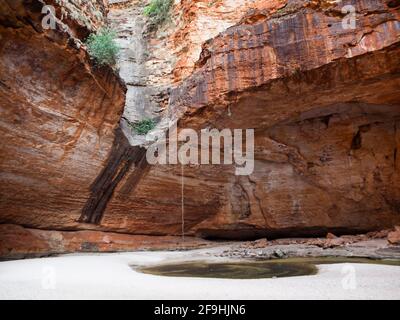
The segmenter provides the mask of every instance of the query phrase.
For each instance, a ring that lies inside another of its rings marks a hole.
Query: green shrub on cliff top
[[[172,6],[173,2],[173,0],[151,0],[151,2],[145,7],[144,11],[144,15],[148,16],[150,19],[151,23],[155,26],[159,26],[169,18],[170,10]]]
[[[106,27],[101,29],[95,34],[91,34],[88,38],[86,42],[90,56],[95,60],[97,64],[102,65],[115,65],[116,61],[120,48],[118,46],[115,41],[116,36],[116,32],[109,28]]]

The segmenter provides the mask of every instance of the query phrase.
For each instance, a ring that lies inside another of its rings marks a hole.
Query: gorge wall
[[[112,69],[93,66],[81,41],[105,22],[107,13],[119,23],[131,24],[146,1],[123,1],[110,7],[103,1],[96,1],[94,6],[70,6],[76,2],[54,3],[60,18],[56,30],[43,30],[41,26],[43,1],[2,1],[0,19],[0,105],[1,109],[0,192],[1,256],[19,256],[25,253],[128,250],[132,248],[177,246],[182,230],[182,185],[183,181],[185,234],[207,238],[244,239],[261,237],[312,236],[324,235],[328,231],[339,233],[354,233],[389,228],[400,223],[400,180],[398,151],[400,144],[400,3],[396,1],[241,1],[175,1],[172,21],[156,32],[143,37],[149,54],[140,57],[142,81],[128,84],[141,87],[162,127],[167,116],[179,119],[179,128],[255,129],[255,171],[248,177],[235,176],[233,166],[202,165],[198,166],[149,166],[143,163],[143,148],[129,146],[119,126],[125,103],[125,84]],[[343,28],[342,6],[352,4],[356,11],[355,29]],[[122,38],[133,37],[121,26]],[[32,245],[16,242],[22,236]],[[130,113],[136,116],[136,110],[134,102]],[[129,52],[120,59],[130,60]],[[123,16],[124,10],[133,14]]]

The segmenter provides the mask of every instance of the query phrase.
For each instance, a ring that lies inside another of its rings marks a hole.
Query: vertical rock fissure
[[[158,108],[150,98],[152,91],[147,85],[148,75],[145,65],[148,55],[147,43],[143,34],[145,23],[143,12],[146,2],[140,1],[113,1],[108,17],[110,25],[117,33],[117,42],[121,52],[118,58],[118,67],[121,78],[125,81],[127,89],[124,113],[121,119],[121,127],[117,129],[113,146],[105,167],[90,188],[91,194],[83,209],[79,221],[85,223],[100,224],[108,204],[119,184],[124,181],[123,185],[119,189],[117,196],[119,200],[124,199],[134,192],[137,186],[150,169],[146,159],[146,150],[143,146],[146,140],[146,136],[136,134],[129,125],[148,118],[153,118],[153,112]],[[133,165],[135,170],[130,170]]]
[[[138,134],[133,130],[131,130],[132,124],[138,123],[144,120],[151,119],[158,124],[162,111],[162,97],[159,97],[160,93],[164,89],[158,88],[159,83],[153,79],[154,73],[160,70],[154,70],[148,62],[154,55],[149,46],[149,40],[145,37],[146,23],[146,18],[143,12],[147,2],[145,1],[123,1],[116,6],[112,6],[108,16],[110,25],[117,33],[116,41],[120,49],[117,61],[120,76],[125,82],[127,89],[124,113],[121,121],[121,125],[124,132],[132,145],[143,145],[148,143],[149,139],[146,134]]]
[[[91,186],[90,190],[91,194],[83,209],[79,222],[85,223],[100,224],[104,214],[107,205],[120,181],[125,177],[132,165],[135,165],[135,171],[142,171],[144,166],[146,151],[144,148],[136,146],[132,147],[125,136],[119,128],[116,131],[114,143],[110,155],[104,168],[100,174]],[[135,185],[139,182],[137,181]]]

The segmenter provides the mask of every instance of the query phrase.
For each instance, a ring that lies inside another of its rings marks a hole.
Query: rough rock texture
[[[4,224],[0,226],[0,259],[18,259],[45,256],[64,253],[85,252],[113,252],[147,250],[186,250],[205,247],[213,245],[214,243],[195,238],[186,238],[184,242],[180,237],[167,236],[163,237],[146,236],[93,231],[54,231],[33,229],[29,229],[14,225]]]
[[[79,0],[51,0],[49,1],[45,1],[46,5],[52,5],[56,10],[55,15],[69,27],[75,37],[83,39],[87,37],[92,32],[103,26],[106,22],[108,11],[108,4],[107,0],[93,0],[89,1]]]
[[[256,160],[254,173],[248,177],[235,177],[233,166],[148,166],[143,163],[142,149],[133,150],[120,135],[114,133],[124,105],[124,88],[110,70],[94,69],[88,64],[88,58],[76,39],[83,32],[43,31],[40,27],[40,1],[29,1],[23,7],[20,1],[1,1],[0,28],[0,66],[1,146],[0,223],[20,224],[30,228],[66,230],[90,229],[145,235],[181,235],[184,217],[184,233],[209,238],[231,238],[235,239],[289,236],[324,236],[328,231],[337,235],[392,227],[400,223],[400,159],[398,155],[400,140],[400,15],[398,2],[382,0],[342,1],[221,1],[208,4],[204,1],[183,1],[174,5],[175,30],[160,29],[154,39],[147,39],[151,54],[146,60],[146,85],[153,85],[165,75],[163,86],[174,80],[177,86],[170,90],[168,115],[180,119],[179,127],[199,130],[206,127],[256,129]],[[357,11],[356,29],[343,29],[341,7],[352,3]],[[169,52],[171,56],[166,64],[160,63]],[[168,70],[169,64],[175,61],[175,69]],[[157,66],[162,71],[151,77]],[[94,29],[98,23],[89,17]],[[182,183],[184,210],[182,215]]]
[[[274,13],[286,5],[287,1],[283,0],[264,1],[238,0],[218,0],[214,1],[202,0],[193,1],[189,0],[182,0],[180,6],[175,6],[175,16],[178,16],[177,23],[177,29],[169,38],[174,52],[177,57],[177,61],[174,70],[174,75],[175,81],[179,81],[185,78],[191,74],[201,53],[203,44],[215,37],[220,33],[240,22],[249,23],[265,18]]]
[[[271,241],[266,245],[259,241],[251,242],[242,242],[235,244],[230,244],[218,252],[214,249],[208,249],[208,255],[236,259],[277,259],[299,257],[331,257],[336,260],[339,257],[348,257],[353,258],[362,257],[372,259],[390,259],[396,266],[400,257],[400,246],[394,246],[389,244],[385,239],[368,234],[364,235],[348,236],[343,236],[334,240],[329,240],[321,238],[307,239],[298,238],[294,239],[279,239]]]
[[[389,243],[392,244],[400,244],[400,226],[396,226],[394,231],[390,232],[387,237]]]
[[[126,1],[112,5],[108,18],[111,26],[117,33],[117,44],[121,48],[118,60],[118,67],[120,75],[127,85],[126,101],[121,125],[122,129],[132,145],[142,145],[146,144],[147,140],[152,141],[151,136],[138,135],[132,128],[132,124],[139,122],[145,119],[152,119],[158,123],[158,130],[163,130],[167,129],[167,121],[160,121],[168,103],[168,99],[166,91],[172,81],[173,54],[162,45],[163,50],[158,49],[160,45],[165,43],[165,39],[161,40],[156,44],[149,41],[145,34],[147,17],[143,15],[144,8],[148,2],[141,0],[132,1]]]
[[[194,74],[171,92],[170,112],[180,118],[180,126],[198,129],[206,127],[256,129],[256,165],[254,173],[249,177],[235,177],[231,166],[216,166],[184,167],[185,232],[205,237],[240,238],[265,236],[273,237],[289,235],[324,235],[329,230],[339,234],[366,231],[392,226],[400,220],[399,207],[400,192],[397,151],[399,146],[399,73],[400,69],[399,40],[399,8],[385,1],[353,1],[357,11],[356,29],[343,29],[340,4],[294,1],[284,9],[263,19],[257,11],[247,16],[238,24],[205,44]],[[116,191],[115,196],[110,200],[101,225],[114,230],[127,230],[149,234],[176,234],[181,232],[181,167],[152,167],[146,177],[140,181],[133,193],[129,191],[129,172]]]
[[[381,73],[398,71],[396,57],[392,52],[397,48],[399,32],[399,8],[389,8],[384,1],[353,1],[357,11],[356,29],[342,29],[342,16],[332,12],[340,12],[340,6],[324,10],[320,7],[307,6],[289,14],[250,24],[238,24],[205,44],[197,64],[198,68],[194,75],[173,92],[171,104],[177,114],[183,108],[189,119],[183,124],[204,125],[211,121],[215,124],[216,120],[210,119],[204,113],[212,112],[213,118],[223,118],[216,124],[261,128],[270,126],[306,111],[334,103],[334,98],[320,94],[333,89],[343,92],[343,83],[351,83],[358,78],[371,78]],[[368,68],[360,63],[370,61],[375,57],[383,59],[382,54],[368,55],[368,53],[377,52],[385,48],[389,49],[389,54],[394,57],[384,65],[374,64]],[[368,103],[396,103],[398,97],[382,92],[378,97],[369,97]],[[343,102],[352,101],[351,93],[344,92],[336,100]],[[280,102],[288,103],[296,101],[299,106],[283,109]],[[236,108],[231,107],[232,117],[226,117],[227,105],[239,104]],[[247,104],[247,114],[237,114],[244,108],[242,104]],[[262,98],[263,106],[258,108],[254,105]],[[203,116],[196,117],[192,115],[203,111]],[[273,108],[266,103],[274,101]],[[299,94],[303,96],[303,100],[298,101]],[[249,100],[254,100],[254,104],[249,104]],[[387,91],[391,88],[389,82]]]
[[[64,229],[79,225],[78,219],[89,196],[91,186],[105,165],[114,140],[114,132],[119,122],[123,110],[125,95],[125,86],[110,68],[96,68],[92,66],[86,52],[65,21],[58,21],[56,30],[42,30],[42,8],[44,4],[40,1],[2,1],[0,13],[0,133],[1,137],[0,154],[0,223],[12,223],[31,226]]]

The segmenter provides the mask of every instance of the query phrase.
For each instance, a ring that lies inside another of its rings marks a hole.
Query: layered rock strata
[[[341,234],[367,231],[391,226],[399,220],[398,134],[399,104],[399,9],[386,1],[358,1],[346,3],[353,4],[356,12],[356,29],[343,28],[342,4],[307,2],[290,2],[282,9],[261,18],[257,11],[245,16],[239,24],[229,29],[204,45],[195,72],[171,92],[170,113],[180,120],[180,128],[228,128],[255,129],[256,137],[255,172],[248,177],[236,177],[232,166],[193,166],[184,168],[183,179],[180,166],[154,166],[133,193],[119,192],[128,188],[129,180],[123,181],[108,205],[101,225],[114,230],[127,230],[149,234],[177,234],[181,232],[181,188],[184,183],[185,220],[186,233],[213,238],[217,237],[239,239],[262,236],[275,237],[290,235],[322,235],[330,230]],[[129,210],[133,217],[125,216]]]
[[[0,93],[2,143],[1,148],[0,223],[12,223],[31,228],[65,230],[93,230],[146,235],[181,235],[183,221],[185,234],[207,238],[244,239],[261,237],[310,236],[364,232],[400,224],[399,128],[400,112],[400,23],[399,4],[395,1],[277,1],[266,5],[264,1],[216,1],[208,6],[204,1],[186,2],[174,6],[175,29],[165,34],[166,44],[162,45],[163,30],[157,32],[157,40],[148,39],[152,52],[172,55],[168,63],[176,62],[162,87],[176,81],[169,91],[169,101],[160,105],[172,117],[179,120],[179,128],[255,129],[255,171],[248,177],[235,176],[233,166],[206,165],[198,166],[147,166],[143,161],[143,149],[131,149],[117,127],[125,105],[124,86],[110,69],[92,68],[79,39],[84,33],[71,23],[70,29],[41,30],[41,1],[1,1]],[[350,18],[342,10],[346,4],[355,8],[355,29],[344,27],[343,20]],[[142,61],[146,66],[159,65],[152,55]],[[221,11],[220,18],[225,22],[204,24]],[[147,87],[156,85],[156,77],[143,80]],[[89,17],[94,29],[102,24]],[[145,77],[151,77],[151,67],[146,70]]]
[[[65,229],[80,225],[78,221],[84,206],[90,195],[90,187],[105,166],[114,142],[116,129],[123,111],[125,96],[125,85],[110,67],[95,67],[83,47],[83,39],[77,37],[76,24],[69,25],[69,18],[64,20],[57,19],[54,29],[44,29],[42,22],[46,15],[41,13],[45,2],[39,1],[3,1],[1,2],[0,23],[0,104],[1,112],[0,129],[1,133],[0,168],[0,222],[58,229]],[[83,17],[84,7],[79,15]]]

